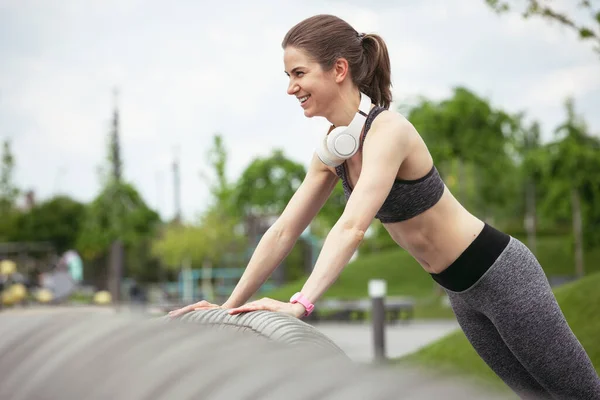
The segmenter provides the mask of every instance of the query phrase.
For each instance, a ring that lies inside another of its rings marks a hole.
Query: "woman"
[[[361,242],[373,218],[378,218],[398,245],[407,250],[446,291],[459,323],[470,342],[481,357],[509,387],[522,396],[586,399],[600,399],[600,381],[589,358],[569,327],[554,297],[544,273],[533,254],[519,241],[497,230],[471,214],[454,198],[439,176],[427,147],[414,127],[401,115],[389,109],[391,98],[390,63],[386,46],[380,35],[359,34],[346,22],[334,16],[318,15],[300,22],[287,33],[283,41],[285,71],[289,78],[288,95],[297,96],[306,117],[322,116],[333,125],[320,143],[304,180],[280,217],[262,238],[237,286],[222,307],[203,301],[169,313],[174,317],[193,310],[221,307],[234,314],[259,310],[279,311],[299,317],[312,313],[313,305],[337,278]],[[345,210],[328,235],[314,269],[301,291],[286,303],[267,298],[244,304],[260,287],[289,252],[298,238],[326,201],[340,178],[347,198]]]

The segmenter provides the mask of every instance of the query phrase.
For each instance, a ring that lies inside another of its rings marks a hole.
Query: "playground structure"
[[[77,288],[82,279],[83,267],[81,260],[77,253],[71,250],[58,257],[54,248],[49,242],[32,242],[30,243],[0,243],[0,307],[5,306],[26,305],[30,303],[55,304],[65,302]]]
[[[209,301],[217,301],[230,295],[239,280],[244,272],[244,268],[236,268],[227,267],[223,268],[182,269],[179,274],[177,283],[177,290],[181,297],[181,301],[186,302],[196,301],[198,299],[205,299]],[[277,286],[272,282],[267,282],[259,288],[259,293],[271,290]]]

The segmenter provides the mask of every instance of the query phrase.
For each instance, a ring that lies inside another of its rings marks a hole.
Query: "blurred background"
[[[295,98],[287,95],[281,41],[290,27],[313,14],[330,13],[342,17],[360,32],[380,34],[387,42],[392,64],[394,108],[409,118],[423,136],[449,189],[471,212],[525,242],[539,258],[553,287],[586,282],[591,292],[578,291],[587,306],[600,303],[591,293],[600,268],[600,11],[598,1],[502,1],[484,0],[372,1],[231,1],[209,7],[197,1],[170,2],[129,0],[79,1],[0,0],[0,246],[2,302],[5,309],[43,304],[146,304],[163,310],[202,299],[222,303],[234,287],[262,234],[281,212],[304,177],[318,137],[329,126],[323,118],[306,119]],[[368,279],[386,279],[388,294],[413,299],[416,319],[453,319],[442,292],[421,268],[389,239],[378,221],[374,221],[352,262],[325,297],[352,300],[366,297]],[[345,203],[341,185],[258,295],[287,300],[303,283],[313,266],[325,236],[342,212]],[[585,316],[566,310],[575,319]]]

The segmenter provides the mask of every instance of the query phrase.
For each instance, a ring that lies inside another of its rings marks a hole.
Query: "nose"
[[[297,84],[293,79],[290,79],[290,82],[288,86],[287,93],[290,95],[294,95],[299,89],[298,85]]]

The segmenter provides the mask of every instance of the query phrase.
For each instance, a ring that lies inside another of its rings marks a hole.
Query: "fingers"
[[[249,312],[261,310],[272,311],[279,311],[281,307],[280,308],[279,302],[264,297],[263,299],[248,303],[242,306],[230,309],[228,311],[230,315],[234,315]],[[202,301],[174,310],[168,313],[168,317],[175,318],[192,311],[218,308],[222,308],[221,306],[210,303],[203,299]]]
[[[201,309],[208,306],[212,306],[214,305],[210,303],[205,300],[202,300],[202,301],[174,310],[168,313],[168,316],[173,317],[177,317],[189,312],[193,311],[197,309]]]
[[[269,299],[263,299],[254,302],[248,303],[242,306],[235,308],[233,308],[228,311],[230,315],[234,315],[242,313],[256,311],[260,310],[271,311],[278,311],[280,308]]]
[[[213,309],[217,308],[221,308],[221,306],[214,304],[209,304],[207,305],[195,307],[193,310],[195,311],[198,310]]]
[[[261,310],[265,310],[265,308],[264,307],[254,306],[243,306],[235,309],[231,309],[228,311],[230,315],[235,315],[243,313]]]

